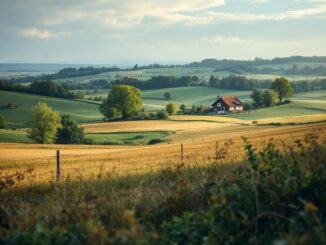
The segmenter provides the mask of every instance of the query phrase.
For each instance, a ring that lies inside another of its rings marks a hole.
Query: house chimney
[[[217,94],[217,101],[220,97],[219,94],[218,96]]]

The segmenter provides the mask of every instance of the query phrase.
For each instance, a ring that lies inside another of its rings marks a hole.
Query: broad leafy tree
[[[107,99],[103,101],[102,105],[100,106],[100,110],[102,114],[103,114],[105,118],[110,119],[115,116],[121,115],[123,120],[127,120],[133,113],[138,113],[141,109],[142,104],[141,95],[141,91],[133,86],[125,85],[115,85],[110,92]]]
[[[66,115],[61,115],[61,123],[62,127],[58,130],[56,139],[56,143],[63,144],[75,144],[82,143],[84,139],[84,129],[77,124],[71,117],[70,115],[64,114]]]
[[[165,92],[164,95],[164,96],[166,100],[170,100],[171,98],[171,94],[169,92]]]
[[[264,94],[262,90],[258,89],[254,89],[251,95],[251,97],[253,100],[256,106],[261,106],[263,103],[263,98]]]
[[[186,105],[184,104],[182,104],[182,106],[181,104],[179,108],[182,113],[185,113],[186,109]]]
[[[175,103],[170,103],[166,105],[166,110],[169,115],[172,115],[176,113],[177,109],[177,107]]]
[[[4,118],[0,113],[0,129],[4,129],[6,127],[6,123]]]
[[[293,88],[291,85],[290,81],[288,79],[281,77],[283,78],[279,78],[275,79],[271,86],[271,90],[272,88],[278,95],[279,103],[282,103],[282,101],[284,98],[288,98],[293,96],[294,92]]]
[[[263,94],[263,102],[264,106],[268,107],[272,106],[276,104],[277,96],[276,92],[274,90],[268,89],[269,90],[265,90]]]
[[[61,128],[61,118],[59,113],[54,110],[45,103],[40,102],[32,108],[30,119],[28,124],[30,128],[28,132],[30,137],[39,143],[45,144],[54,143],[58,129]]]

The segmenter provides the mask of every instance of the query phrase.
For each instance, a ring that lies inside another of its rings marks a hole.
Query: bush
[[[167,113],[163,111],[159,111],[159,113],[158,111],[156,115],[158,119],[164,120],[168,118],[168,117]]]
[[[0,113],[0,129],[5,129],[6,127],[6,123],[4,118]]]
[[[156,144],[165,142],[165,140],[157,138],[153,138],[155,139],[152,139],[147,143],[151,145],[152,144]]]

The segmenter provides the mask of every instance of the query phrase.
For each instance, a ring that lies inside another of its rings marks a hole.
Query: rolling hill
[[[39,102],[44,102],[53,108],[61,113],[69,113],[78,123],[84,122],[88,122],[92,121],[101,120],[102,117],[100,113],[97,105],[93,104],[76,101],[69,100],[43,96],[12,92],[0,91],[0,114],[2,114],[7,122],[8,127],[13,128],[20,128],[25,127],[29,117],[30,112],[32,107]],[[5,106],[10,102],[18,107],[14,109],[9,109]]]

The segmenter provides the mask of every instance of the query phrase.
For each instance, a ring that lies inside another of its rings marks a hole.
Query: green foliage
[[[158,111],[156,114],[157,118],[161,120],[164,120],[168,118],[168,116],[166,112],[164,111]]]
[[[133,86],[123,85],[115,85],[110,92],[107,99],[101,104],[100,109],[101,113],[108,119],[112,118],[114,113],[113,113],[112,109],[115,109],[117,113],[121,114],[123,120],[127,120],[132,114],[140,111],[142,104],[141,95],[141,91]]]
[[[82,143],[84,139],[84,130],[83,128],[78,126],[78,124],[74,121],[73,120],[70,115],[66,114],[62,115],[61,116],[61,123],[62,127],[58,129],[56,139],[56,143],[61,144],[71,144]]]
[[[165,92],[164,95],[164,96],[166,100],[170,100],[171,98],[171,94],[169,92]]]
[[[186,110],[186,106],[187,105],[183,104],[182,105],[181,104],[179,108],[182,113],[184,113]]]
[[[294,92],[293,87],[292,88],[290,81],[287,79],[282,77],[280,78],[275,79],[271,86],[271,90],[272,88],[278,94],[279,102],[282,103],[282,101],[284,98],[288,98],[293,96]]]
[[[81,180],[76,182],[69,180],[42,186],[14,188],[16,182],[25,177],[23,173],[5,176],[0,175],[0,186],[4,192],[0,192],[0,220],[0,244],[163,244],[325,244],[326,228],[326,168],[324,162],[326,155],[325,144],[320,144],[317,135],[308,134],[301,140],[285,144],[279,149],[271,140],[259,149],[255,149],[248,139],[244,139],[244,146],[247,156],[247,162],[240,164],[219,164],[203,167],[186,167],[181,164],[145,175],[135,175],[124,177],[100,177],[94,180]]]
[[[54,142],[56,138],[57,129],[61,128],[61,118],[59,113],[50,108],[46,103],[40,102],[32,108],[32,110],[29,122],[29,136],[33,139],[39,143],[46,144],[50,143],[50,144]]]
[[[162,140],[164,139],[157,138],[153,138],[155,139],[151,139],[148,143],[149,145],[161,143],[166,141]]]
[[[6,123],[4,118],[0,113],[0,129],[5,129],[6,127]]]
[[[75,120],[79,123],[84,122],[96,121],[101,120],[102,117],[98,109],[99,106],[94,104],[79,101],[75,101],[64,99],[42,96],[29,94],[4,91],[0,91],[0,105],[7,105],[9,100],[14,106],[14,108],[9,110],[5,107],[0,106],[0,112],[6,119],[8,128],[26,128],[28,119],[30,115],[32,107],[40,101],[47,103],[49,106],[63,114],[71,114],[74,120]]]
[[[251,97],[253,100],[256,106],[258,106],[258,107],[263,105],[264,96],[264,92],[262,90],[258,89],[254,89],[251,95]]]
[[[176,113],[177,109],[177,107],[175,103],[170,103],[166,105],[166,110],[169,115],[172,115]]]
[[[263,94],[263,102],[264,106],[268,107],[272,106],[276,104],[277,95],[274,90],[268,89],[269,90],[265,90]]]

